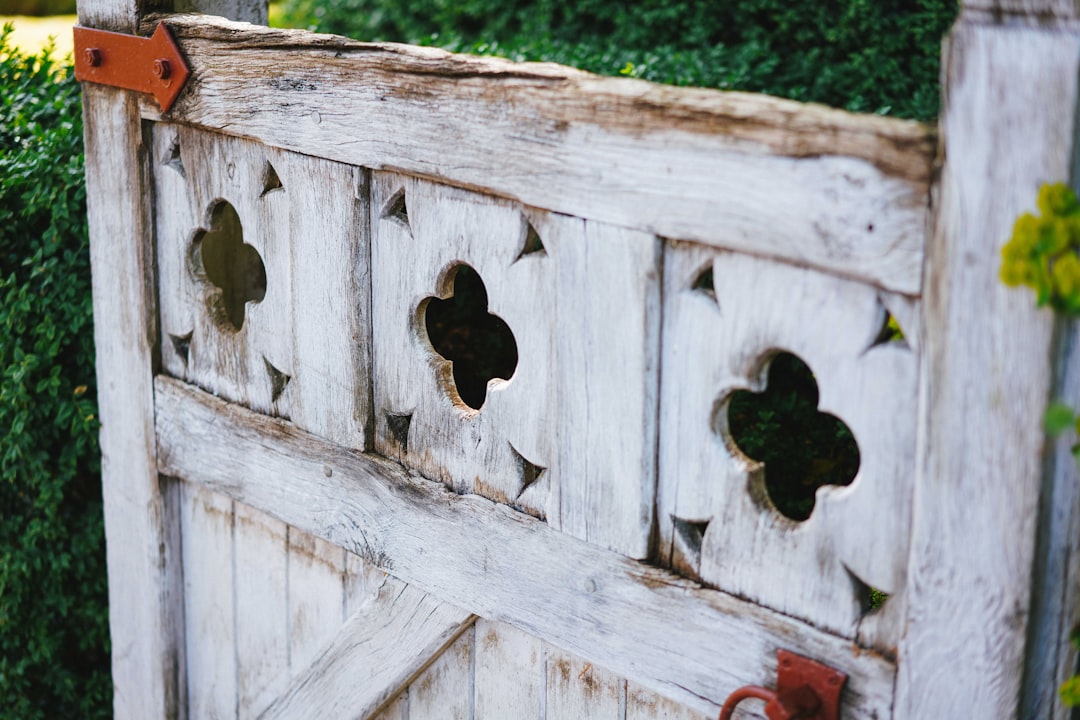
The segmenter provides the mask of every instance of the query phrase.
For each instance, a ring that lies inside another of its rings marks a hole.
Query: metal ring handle
[[[762,687],[749,685],[739,688],[730,694],[723,705],[719,716],[719,720],[731,720],[735,707],[744,700],[752,698],[758,699],[768,702],[778,699],[777,692]]]

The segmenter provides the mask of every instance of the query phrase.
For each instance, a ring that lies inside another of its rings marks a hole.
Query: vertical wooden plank
[[[351,449],[369,449],[371,406],[371,257],[367,170],[315,158],[282,154],[279,171],[285,184],[282,192],[294,198],[289,217],[292,313],[291,322],[293,365],[298,386],[292,389],[291,420],[301,428]]]
[[[343,616],[347,618],[352,616],[363,604],[377,595],[387,575],[386,572],[365,561],[359,555],[343,550],[344,556],[344,603]]]
[[[908,585],[910,601],[906,636],[900,644],[896,715],[905,718],[958,717],[1017,718],[1029,617],[1044,444],[1041,422],[1053,384],[1053,317],[1035,308],[1032,293],[1005,288],[999,280],[1000,251],[1018,215],[1032,207],[1039,184],[1067,180],[1074,143],[1080,39],[1075,29],[979,25],[962,17],[946,45],[944,110],[941,122],[946,157],[924,284],[926,365],[920,390],[923,410]],[[962,663],[955,660],[957,648],[965,649]]]
[[[629,681],[626,690],[626,709],[625,720],[713,720],[719,712],[719,707],[715,713],[708,715],[668,699]]]
[[[409,711],[409,690],[404,690],[393,700],[370,720],[408,720],[412,717]]]
[[[344,621],[344,559],[341,548],[291,527],[288,531],[288,652],[290,670],[294,673],[307,667],[324,644],[332,638]]]
[[[191,718],[235,718],[237,714],[236,619],[233,503],[230,499],[200,487],[184,484],[183,489],[183,521],[184,593],[189,714]]]
[[[544,720],[546,699],[545,645],[542,641],[510,626],[481,619],[475,624],[475,715],[475,720],[504,720],[511,717],[517,720]]]
[[[558,375],[557,427],[569,430],[558,433],[556,477],[561,481],[551,490],[558,495],[558,514],[548,521],[572,535],[638,559],[648,555],[655,492],[660,328],[660,241],[653,236],[588,220],[569,230],[563,227],[574,221],[558,216],[535,217],[536,229],[549,238],[547,247],[556,270],[557,351],[553,359]]]
[[[579,718],[587,718],[599,720],[622,720],[626,707],[626,681],[606,670],[595,666],[581,658],[548,646],[547,650],[546,715],[547,720],[573,720]]]
[[[260,25],[266,25],[268,21],[268,0],[172,0],[173,12],[194,12],[221,16],[234,20],[242,21]]]
[[[473,691],[474,627],[466,631],[408,686],[410,718],[444,718],[448,720],[470,720],[472,716],[474,695]]]
[[[288,668],[286,572],[286,524],[238,502],[235,506],[235,560],[236,568],[235,591],[237,611],[236,624],[237,688],[239,708],[250,708],[262,690]]]
[[[109,579],[110,625],[113,651],[114,711],[116,718],[177,717],[181,658],[178,636],[183,617],[175,598],[165,590],[173,584],[167,576],[178,569],[166,564],[165,541],[170,534],[156,469],[152,382],[156,336],[151,208],[151,182],[147,166],[149,139],[144,134],[133,97],[104,87],[85,87],[84,108],[87,193],[101,433],[102,479]],[[88,15],[113,27],[124,25],[106,2],[86,8]]]

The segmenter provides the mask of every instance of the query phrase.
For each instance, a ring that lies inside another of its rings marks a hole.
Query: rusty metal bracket
[[[78,26],[74,27],[74,41],[75,75],[77,80],[102,84],[154,95],[163,112],[171,108],[190,74],[190,70],[165,23],[159,23],[152,36],[148,38]]]
[[[734,691],[727,699],[722,707],[719,720],[731,720],[736,706],[745,699],[755,698],[765,701],[764,713],[771,720],[839,720],[840,697],[848,675],[811,659],[800,656],[780,648],[777,652],[778,664],[776,690],[755,686],[745,686]]]

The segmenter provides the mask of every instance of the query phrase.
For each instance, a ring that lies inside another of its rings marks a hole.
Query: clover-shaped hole
[[[211,210],[211,230],[201,231],[195,236],[195,243],[207,280],[220,291],[214,300],[214,306],[225,327],[238,332],[244,323],[246,304],[250,302],[258,303],[264,299],[267,286],[265,267],[257,250],[252,246],[243,242],[243,232],[239,217],[234,207],[226,201],[219,201]]]
[[[819,395],[817,383],[809,367],[795,355],[781,352],[773,357],[769,366],[767,385],[763,392],[739,391],[733,394],[728,405],[728,430],[733,441],[745,455],[764,464],[765,489],[774,507],[789,519],[800,521],[808,519],[814,507],[816,490],[825,485],[845,486],[852,482],[859,468],[860,458],[858,446],[849,428],[839,418],[817,410]]]
[[[500,318],[487,312],[488,299],[486,289],[480,275],[468,265],[460,264],[451,269],[450,275],[453,285],[453,295],[445,300],[434,297],[426,298],[423,313],[423,324],[430,343],[435,352],[451,363],[454,388],[463,403],[475,410],[479,410],[485,401],[489,381],[495,378],[510,379],[517,365],[518,353],[515,339],[507,324]]]

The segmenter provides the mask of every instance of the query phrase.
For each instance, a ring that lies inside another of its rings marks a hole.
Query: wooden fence
[[[211,2],[172,8],[121,0],[84,0],[82,25],[147,35],[164,20],[193,71],[175,106],[163,114],[151,99],[96,84],[83,88],[117,718],[710,718],[739,686],[775,684],[782,649],[846,672],[842,718],[1069,718],[1054,691],[1078,664],[1066,635],[1080,620],[1080,492],[1067,438],[1047,440],[1039,423],[1051,398],[1080,399],[1076,331],[997,282],[999,248],[1041,184],[1072,178],[1080,64],[1080,10],[1067,0],[971,0],[945,43],[943,114],[938,128],[758,96],[602,78],[555,65],[527,65],[250,25],[191,10],[264,23],[265,5]],[[812,369],[821,411],[843,421],[858,444],[859,471],[851,485],[818,488],[809,517],[785,517],[766,488],[767,470],[737,447],[727,413],[735,392],[765,390],[776,353],[793,353]],[[460,294],[466,277],[482,283],[487,319],[464,336],[477,356],[494,354],[476,335],[489,331],[514,348],[514,364],[474,393],[429,324],[435,307]],[[887,322],[903,330],[903,342],[882,341]],[[753,718],[762,705],[746,701],[736,715]]]

